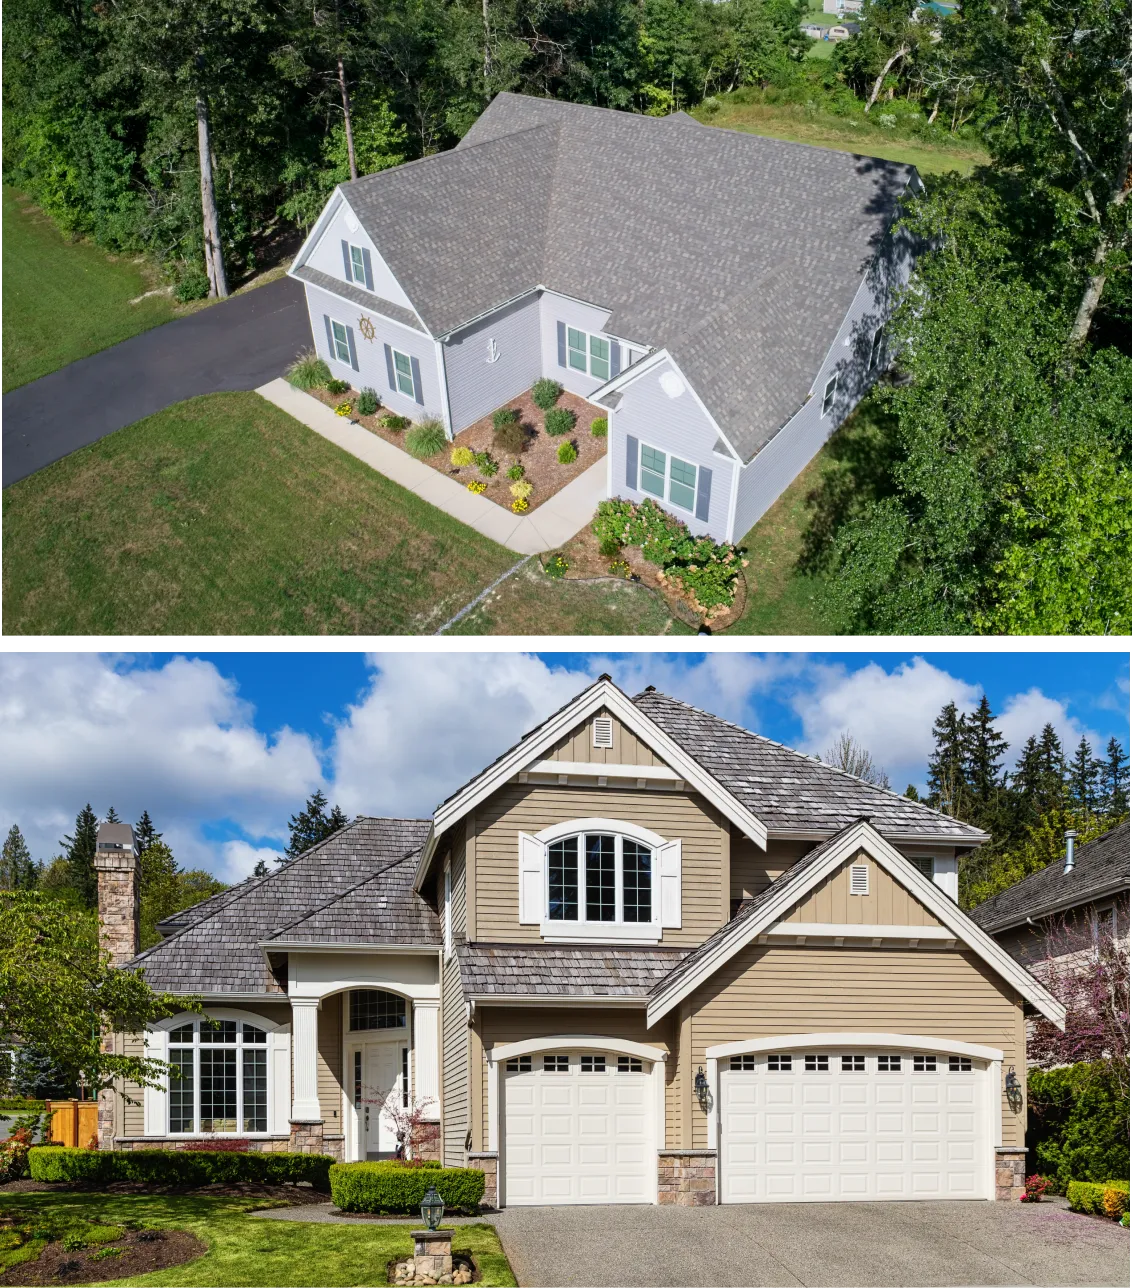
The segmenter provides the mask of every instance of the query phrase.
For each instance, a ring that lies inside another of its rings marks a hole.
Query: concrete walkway
[[[388,478],[491,539],[520,554],[534,554],[557,549],[591,521],[599,501],[606,498],[606,462],[604,458],[586,470],[528,516],[518,516],[466,488],[359,425],[337,416],[329,407],[280,378],[258,388],[256,392],[293,417]]]

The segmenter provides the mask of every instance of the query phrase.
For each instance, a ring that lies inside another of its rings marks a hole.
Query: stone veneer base
[[[716,1201],[717,1154],[715,1150],[658,1150],[658,1201],[659,1205],[699,1206],[714,1205]]]
[[[468,1152],[465,1156],[467,1167],[482,1171],[485,1176],[485,1188],[481,1206],[485,1208],[496,1208],[498,1204],[498,1177],[499,1155],[495,1150],[485,1152]]]
[[[1025,1190],[1025,1175],[1026,1151],[1024,1147],[996,1147],[995,1152],[995,1201],[1018,1201]]]

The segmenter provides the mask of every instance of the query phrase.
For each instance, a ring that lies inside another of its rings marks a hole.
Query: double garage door
[[[653,1140],[651,1104],[651,1064],[633,1057],[592,1051],[526,1055],[504,1065],[503,1202],[509,1205],[635,1203],[654,1202],[656,1186],[656,1146]]]
[[[853,1049],[746,1055],[720,1061],[720,1197],[724,1203],[991,1198],[992,1123],[985,1063],[965,1056]]]

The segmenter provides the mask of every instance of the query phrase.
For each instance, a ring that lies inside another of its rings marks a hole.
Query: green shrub
[[[606,536],[599,541],[599,552],[603,557],[610,558],[614,558],[619,555],[622,548],[620,543],[616,539]]]
[[[392,413],[386,413],[380,419],[379,424],[384,428],[396,432],[406,429],[411,423],[409,418]]]
[[[344,1164],[336,1164],[330,1168],[330,1185],[333,1202],[343,1211],[379,1213],[419,1213],[420,1205],[430,1185],[436,1187],[448,1212],[475,1213],[483,1197],[485,1182],[484,1174],[476,1169],[455,1167],[414,1167],[388,1161]]]
[[[370,387],[362,388],[356,403],[356,410],[359,415],[369,416],[375,414],[380,406],[380,400],[375,390]]]
[[[348,381],[333,378],[327,381],[326,386],[327,391],[333,395],[338,395],[346,393],[351,387]]]
[[[298,356],[287,370],[286,378],[293,387],[303,390],[325,387],[331,379],[331,373],[327,363],[313,350],[308,350]]]
[[[1068,1184],[1067,1195],[1071,1210],[1118,1220],[1122,1214],[1129,1211],[1129,1180],[1110,1180],[1104,1182],[1072,1181]]]
[[[29,1163],[32,1179],[44,1182],[98,1184],[121,1181],[161,1184],[190,1188],[216,1183],[256,1182],[270,1184],[307,1181],[316,1189],[324,1191],[328,1188],[328,1169],[334,1161],[331,1156],[290,1153],[247,1153],[166,1150],[104,1151],[54,1147],[36,1147],[29,1151]]]
[[[577,461],[578,454],[577,450],[571,441],[560,444],[557,450],[557,459],[560,464],[569,465]]]
[[[477,468],[484,477],[493,477],[499,472],[499,465],[491,456],[489,452],[477,452],[474,457]]]
[[[61,1242],[61,1246],[64,1251],[77,1251],[85,1249],[88,1246],[86,1241],[81,1236],[72,1234],[65,1237]]]
[[[436,455],[444,449],[448,441],[442,424],[436,419],[426,419],[415,426],[407,433],[405,441],[406,450],[417,459],[426,460]]]
[[[1031,1070],[1028,1080],[1029,1121],[1026,1142],[1034,1162],[1034,1170],[1053,1179],[1059,1192],[1064,1193],[1071,1180],[1099,1182],[1129,1176],[1128,1099],[1106,1062],[1085,1062],[1048,1070]]]
[[[544,411],[548,411],[555,406],[563,391],[562,386],[557,382],[548,378],[540,378],[532,387],[531,396],[535,406]]]
[[[527,433],[525,428],[517,418],[496,426],[493,437],[493,444],[497,450],[504,454],[517,456],[523,451],[527,443]]]
[[[591,434],[595,437],[603,438],[607,436],[608,432],[608,419],[605,417],[598,417],[591,423]]]
[[[568,562],[561,553],[556,553],[547,560],[544,566],[545,571],[548,576],[555,579],[563,577],[569,567]]]
[[[567,408],[555,408],[546,412],[544,419],[544,424],[547,434],[551,436],[560,436],[572,432],[575,427],[577,418],[575,412]]]
[[[513,481],[521,480],[524,476],[525,472],[525,468],[521,462],[517,461],[510,466],[506,472],[507,478]]]
[[[205,269],[199,264],[193,263],[185,266],[180,275],[174,290],[175,296],[180,302],[184,303],[206,298],[210,290],[210,283]]]
[[[494,430],[497,432],[509,425],[517,424],[521,421],[518,410],[508,407],[498,409],[494,412],[492,417]]]

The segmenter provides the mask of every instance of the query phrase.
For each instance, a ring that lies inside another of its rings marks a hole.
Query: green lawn
[[[176,314],[171,296],[162,294],[129,303],[156,286],[140,264],[127,257],[113,257],[90,243],[70,241],[22,195],[5,186],[3,194],[3,390],[9,390],[166,321]]]
[[[386,479],[253,393],[230,393],[194,398],[125,428],[9,487],[4,493],[3,626],[7,634],[430,634],[515,561],[516,556]]]
[[[0,1196],[0,1211],[18,1220],[63,1225],[76,1219],[112,1223],[133,1220],[150,1227],[181,1228],[206,1241],[210,1251],[196,1260],[162,1271],[112,1281],[116,1286],[149,1285],[171,1288],[240,1288],[336,1288],[342,1286],[387,1284],[386,1267],[392,1258],[412,1255],[411,1224],[358,1223],[332,1224],[254,1218],[245,1214],[250,1200],[196,1195],[169,1195],[73,1193],[38,1193]],[[473,1253],[480,1267],[483,1285],[512,1286],[516,1283],[493,1227],[484,1223],[455,1226],[453,1250]]]

